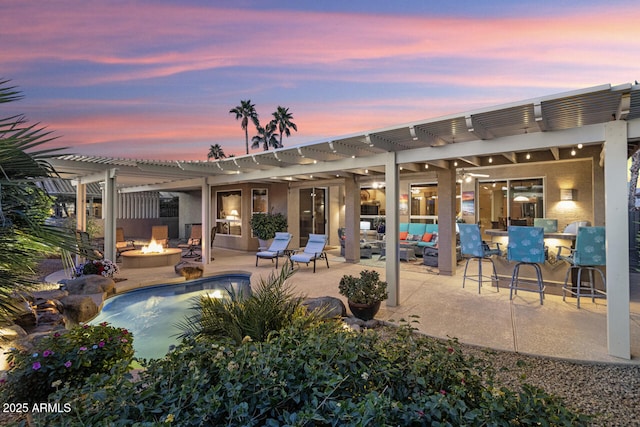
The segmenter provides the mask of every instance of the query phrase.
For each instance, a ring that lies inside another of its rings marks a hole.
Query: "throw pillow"
[[[414,239],[414,235],[412,234],[408,234],[405,240],[410,241],[412,241]]]
[[[427,232],[423,234],[422,239],[423,242],[430,242],[432,240],[433,236],[433,234]]]
[[[438,233],[433,233],[431,241],[432,242],[436,244],[436,248],[437,247],[438,239]]]
[[[415,234],[413,235],[411,240],[415,241],[419,241],[421,240],[421,236],[419,234]]]
[[[399,235],[399,239],[402,240],[406,240],[408,235],[408,232],[406,231],[402,232],[400,232]]]

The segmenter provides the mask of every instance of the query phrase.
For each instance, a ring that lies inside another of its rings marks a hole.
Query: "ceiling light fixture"
[[[575,156],[576,155],[576,151],[575,148],[572,148],[571,153],[570,151],[571,156]]]

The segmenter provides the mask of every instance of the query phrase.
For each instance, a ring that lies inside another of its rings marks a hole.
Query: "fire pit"
[[[182,250],[177,248],[166,248],[152,240],[149,245],[137,250],[132,250],[122,253],[123,263],[123,268],[147,268],[163,266],[168,266],[177,264],[181,259]]]

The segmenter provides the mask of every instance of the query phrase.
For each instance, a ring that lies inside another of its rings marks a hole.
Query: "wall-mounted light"
[[[489,157],[488,162],[490,163],[494,162],[493,161],[492,157]]]
[[[531,156],[530,153],[526,153],[526,156],[525,156],[527,160],[530,160]]]
[[[576,190],[574,189],[561,189],[560,192],[560,200],[563,201],[572,201],[576,200]]]
[[[570,151],[571,156],[575,156],[576,155],[576,151],[575,148],[572,148],[571,153]]]

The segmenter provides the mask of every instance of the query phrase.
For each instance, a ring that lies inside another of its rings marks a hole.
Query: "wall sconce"
[[[560,200],[563,201],[572,201],[576,200],[576,190],[574,189],[561,189],[560,192]]]

